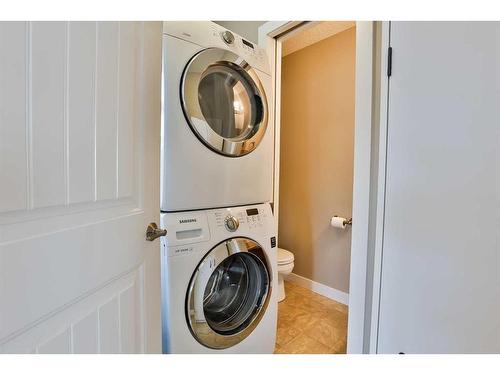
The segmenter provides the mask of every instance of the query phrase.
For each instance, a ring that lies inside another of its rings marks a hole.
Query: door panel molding
[[[2,34],[10,37],[1,41],[5,62],[1,65],[6,75],[12,76],[0,90],[10,108],[2,120],[6,141],[2,142],[2,161],[6,169],[6,191],[3,195],[11,194],[15,199],[3,197],[0,203],[0,214],[72,205],[137,197],[138,190],[137,167],[134,162],[134,141],[139,120],[136,115],[137,103],[132,94],[139,90],[141,30],[137,22],[13,22],[2,24]],[[14,136],[10,136],[13,120],[16,124]],[[24,72],[14,65],[25,66]],[[18,89],[11,94],[13,85]]]
[[[67,353],[102,353],[104,348],[100,348],[101,337],[107,333],[101,330],[99,324],[103,308],[111,301],[117,301],[117,307],[114,318],[122,333],[114,338],[119,345],[116,351],[120,353],[122,349],[130,349],[130,336],[124,335],[122,331],[127,328],[132,331],[127,334],[141,337],[145,326],[137,323],[140,319],[125,320],[119,319],[117,314],[131,314],[130,301],[120,305],[123,295],[133,289],[134,309],[133,313],[139,317],[143,314],[140,303],[143,280],[144,264],[108,281],[94,289],[69,302],[65,305],[41,317],[36,321],[8,336],[0,342],[1,351],[6,353],[13,352],[38,353],[46,352],[59,353],[63,352],[59,335],[69,333],[71,344],[68,349]],[[94,350],[79,350],[78,346],[81,341],[87,341],[86,345],[81,345],[88,347],[89,335],[95,334]],[[84,331],[79,333],[79,328],[82,323],[86,325],[95,332]],[[144,345],[138,340],[139,345],[134,352],[144,352]],[[53,351],[48,350],[54,341]],[[79,335],[86,335],[80,339]],[[130,299],[129,294],[125,298]]]

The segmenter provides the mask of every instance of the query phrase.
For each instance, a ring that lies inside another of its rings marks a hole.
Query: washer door
[[[185,116],[190,126],[198,138],[212,150],[223,155],[233,157],[242,156],[251,152],[257,147],[264,135],[267,125],[267,103],[264,91],[256,73],[247,62],[233,52],[217,48],[208,48],[195,55],[189,62],[184,71],[181,82],[181,102]]]
[[[192,278],[188,290],[186,312],[188,322],[191,332],[200,343],[210,348],[217,349],[222,349],[230,347],[240,342],[254,330],[264,314],[271,294],[271,274],[267,259],[261,246],[256,242],[246,238],[234,238],[221,243],[211,250],[201,261]]]

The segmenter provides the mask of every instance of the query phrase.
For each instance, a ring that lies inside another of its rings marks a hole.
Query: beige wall
[[[349,291],[349,276],[351,233],[350,228],[343,231],[329,226],[330,218],[336,214],[350,218],[352,207],[355,78],[355,29],[354,27],[284,57],[282,68],[282,91],[279,223],[279,246],[293,252],[295,256],[295,273],[344,292]]]

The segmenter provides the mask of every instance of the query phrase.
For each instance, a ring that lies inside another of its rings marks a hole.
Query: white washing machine
[[[271,81],[267,58],[264,50],[212,22],[165,22],[163,27],[162,148],[162,162],[161,210],[167,212],[231,206],[268,202],[272,199],[273,177],[273,151],[274,127],[270,112]]]
[[[161,214],[161,225],[169,232],[162,240],[162,336],[164,353],[273,353],[275,344],[277,324],[277,252],[273,217],[269,204]]]

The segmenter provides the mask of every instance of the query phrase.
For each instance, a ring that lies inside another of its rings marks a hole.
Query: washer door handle
[[[166,236],[168,230],[164,229],[160,229],[158,228],[156,223],[152,222],[148,226],[146,230],[146,240],[151,241],[152,241],[157,238],[162,236]]]

